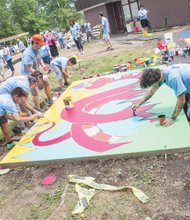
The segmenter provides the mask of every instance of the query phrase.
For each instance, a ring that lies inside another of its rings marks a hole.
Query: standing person
[[[79,24],[73,20],[71,20],[70,23],[70,31],[72,35],[74,41],[78,49],[81,54],[84,54],[84,50],[82,42],[80,29],[81,29]]]
[[[89,38],[93,39],[91,38],[93,38],[92,33],[91,25],[89,21],[87,19],[86,22],[84,25],[86,33],[87,39],[88,44],[89,42]]]
[[[6,145],[8,149],[12,149],[17,143],[18,142],[13,141],[10,134],[8,126],[8,121],[7,119],[15,121],[18,123],[19,122],[26,122],[34,120],[38,118],[38,115],[36,114],[32,115],[28,117],[23,117],[19,116],[17,106],[22,100],[23,97],[25,97],[25,93],[22,88],[18,87],[17,87],[10,93],[12,94],[1,94],[0,97],[0,126],[3,134],[6,140],[7,144],[8,145]]]
[[[75,57],[67,58],[63,57],[60,57],[53,59],[50,64],[51,67],[54,71],[58,79],[58,81],[60,88],[59,88],[61,93],[63,90],[62,80],[64,77],[64,85],[68,85],[70,84],[67,79],[68,79],[69,76],[68,75],[67,66],[72,66],[76,64],[77,62],[76,58]]]
[[[188,118],[190,119],[190,64],[177,64],[164,68],[162,69],[164,70],[156,69],[145,69],[140,80],[140,84],[141,88],[146,88],[150,87],[149,91],[147,92],[140,102],[137,103],[132,106],[133,110],[135,110],[138,108],[148,100],[150,99],[163,83],[167,85],[169,87],[174,90],[177,100],[174,112],[170,118],[165,119],[164,124],[166,127],[171,125],[174,123],[182,109],[184,108],[185,111]]]
[[[148,36],[147,30],[148,32],[148,27],[149,23],[148,25],[148,20],[147,16],[148,12],[143,6],[144,5],[140,5],[140,10],[138,11],[138,15],[140,19],[141,25],[143,30],[143,34],[145,37]]]
[[[51,71],[50,67],[50,63],[52,59],[52,58],[49,46],[47,44],[43,46],[42,46],[40,50],[40,52],[42,59],[45,65],[46,64],[47,65],[49,69],[48,72],[49,74]]]
[[[58,50],[56,44],[56,37],[50,32],[49,32],[46,37],[46,42],[47,42],[50,49],[51,55],[52,57],[56,57],[59,56]]]
[[[23,42],[19,39],[18,42],[18,46],[20,51],[23,53],[26,47],[25,46]]]
[[[58,34],[58,39],[60,47],[60,49],[64,49],[64,35],[62,31],[61,30]]]
[[[105,17],[104,16],[102,12],[100,12],[99,15],[102,21],[101,31],[103,32],[103,39],[105,42],[107,46],[107,50],[106,48],[107,52],[108,50],[112,50],[113,49],[112,46],[110,39],[110,29],[108,19]]]
[[[8,66],[11,70],[12,72],[12,77],[15,73],[15,70],[13,65],[12,62],[12,57],[10,53],[10,49],[6,46],[5,45],[1,45],[0,48],[2,49],[2,53],[4,61],[6,62]]]
[[[22,65],[21,69],[22,75],[28,76],[30,74],[35,74],[35,71],[39,69],[40,64],[44,70],[47,71],[48,69],[48,67],[46,66],[41,58],[40,52],[40,48],[45,45],[45,43],[43,39],[43,36],[38,34],[34,34],[32,38],[31,45],[28,47],[26,49],[22,55]],[[47,97],[48,101],[48,103],[50,106],[53,102],[51,98],[51,90],[49,82],[47,76],[43,75],[43,79],[42,86],[39,87],[39,89],[45,88],[45,93]],[[38,93],[36,88],[34,88],[32,92],[34,104],[36,108],[36,110],[40,111],[40,102]]]

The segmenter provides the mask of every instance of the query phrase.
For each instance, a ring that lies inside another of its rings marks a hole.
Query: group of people
[[[40,65],[47,73],[50,69],[54,71],[58,79],[59,89],[60,93],[64,91],[63,82],[64,79],[64,85],[69,85],[68,76],[69,78],[67,67],[75,65],[77,63],[77,59],[75,56],[68,58],[58,56],[59,54],[54,47],[55,40],[52,34],[48,34],[47,38],[39,34],[36,34],[32,36],[30,45],[22,51],[21,75],[12,77],[0,84],[0,126],[3,134],[7,142],[7,148],[11,149],[16,143],[11,137],[8,127],[8,119],[16,121],[21,130],[25,129],[25,122],[32,121],[38,118],[43,117],[43,113],[40,107],[40,101],[38,91],[44,89],[47,99],[48,104],[51,105],[53,102],[51,95],[51,89],[48,77],[40,72]],[[134,104],[131,108],[135,111],[149,99],[150,99],[162,84],[165,84],[174,90],[177,97],[177,102],[173,113],[171,117],[165,119],[164,126],[169,126],[173,124],[184,107],[187,116],[190,120],[190,64],[176,64],[161,70],[159,69],[146,69],[143,73],[140,82],[140,86],[143,88],[151,88],[141,100],[140,102]],[[79,51],[83,54],[83,46],[80,37],[80,27],[78,23],[72,20],[70,30]],[[106,41],[108,51],[112,48],[109,35],[110,31],[108,21],[101,12],[99,15],[102,20],[103,39]],[[4,58],[14,74],[14,70],[9,61],[10,57],[7,49],[2,46],[3,50],[3,54]],[[29,92],[33,97],[33,105],[31,105],[28,99]],[[26,113],[23,118],[20,113],[21,111]]]
[[[38,91],[44,89],[47,99],[48,104],[51,105],[53,102],[51,95],[51,89],[48,77],[40,72],[40,66],[47,72],[50,66],[54,70],[58,80],[60,91],[64,90],[62,83],[62,79],[64,79],[64,84],[69,85],[68,78],[67,66],[75,65],[77,61],[76,57],[66,58],[57,56],[47,61],[47,57],[43,57],[42,54],[45,54],[44,49],[47,45],[44,40],[43,36],[39,34],[34,34],[31,39],[31,44],[24,50],[22,55],[21,72],[21,76],[14,76],[4,81],[0,86],[0,124],[2,132],[7,142],[7,148],[11,148],[15,146],[16,142],[11,138],[10,133],[8,129],[8,124],[7,120],[10,119],[16,121],[18,126],[21,130],[25,130],[25,122],[32,121],[38,118],[43,117],[43,113],[40,107],[40,101]],[[28,99],[29,92],[33,97],[33,105],[31,105]],[[52,57],[49,47],[48,48],[48,55]],[[24,117],[21,117],[21,112],[25,112]],[[50,63],[48,67],[46,63]]]

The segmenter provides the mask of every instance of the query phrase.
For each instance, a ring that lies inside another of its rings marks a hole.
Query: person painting
[[[31,45],[25,49],[24,53],[22,55],[22,62],[21,71],[22,75],[27,76],[30,74],[34,74],[39,68],[41,66],[46,71],[49,69],[44,63],[41,57],[40,51],[41,47],[45,45],[45,43],[42,35],[36,34],[32,37]],[[45,89],[45,93],[47,97],[48,101],[48,103],[50,106],[53,102],[51,98],[51,90],[49,82],[47,76],[43,75],[43,81],[41,85],[38,89]],[[32,92],[33,98],[34,103],[36,110],[40,111],[40,102],[38,93],[36,88],[34,88]]]
[[[169,87],[174,90],[177,100],[175,108],[173,113],[170,118],[165,119],[164,123],[162,124],[166,127],[172,125],[176,120],[182,109],[184,108],[186,114],[189,120],[190,118],[190,64],[177,64],[164,68],[162,69],[164,70],[156,69],[145,69],[140,80],[140,84],[141,88],[148,88],[150,87],[149,91],[147,92],[140,102],[136,103],[131,107],[134,111],[152,97],[162,84],[166,84]]]
[[[36,71],[32,74],[27,75],[29,76],[15,76],[8,79],[2,83],[1,82],[0,89],[0,95],[4,94],[8,94],[10,95],[13,90],[18,87],[21,87],[25,93],[25,97],[22,99],[24,107],[31,112],[38,115],[38,117],[43,117],[43,113],[42,113],[31,106],[28,99],[29,93],[35,91],[35,89],[39,87],[43,82],[43,75],[41,72],[37,71]]]
[[[81,37],[81,33],[80,29],[81,29],[79,24],[73,20],[71,20],[70,23],[70,32],[72,35],[74,41],[77,47],[77,48],[81,54],[84,54],[84,50]]]
[[[68,77],[68,72],[67,68],[68,66],[72,66],[76,64],[77,62],[76,58],[75,57],[67,58],[63,57],[59,57],[54,59],[53,59],[50,64],[51,67],[54,71],[58,79],[59,86],[60,88],[59,87],[60,92],[64,92],[63,91],[62,79],[64,78],[64,85],[69,85],[68,79],[69,75]]]
[[[8,126],[8,119],[17,122],[26,122],[37,119],[38,118],[38,114],[34,114],[28,117],[21,117],[18,112],[17,105],[18,104],[21,102],[23,97],[25,97],[25,93],[23,89],[19,87],[17,87],[10,93],[12,94],[0,94],[0,126],[3,134],[5,138],[7,143],[6,147],[9,149],[11,149],[15,146],[17,142],[14,141],[11,137]]]

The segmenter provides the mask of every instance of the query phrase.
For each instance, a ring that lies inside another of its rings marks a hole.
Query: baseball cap
[[[33,42],[38,44],[42,46],[46,44],[44,41],[44,40],[43,36],[39,34],[36,34],[32,36],[32,40]]]

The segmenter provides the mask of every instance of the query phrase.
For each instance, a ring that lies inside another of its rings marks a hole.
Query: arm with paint
[[[28,97],[23,97],[23,102],[25,107],[33,113],[38,115],[36,116],[40,117],[38,118],[44,117],[44,114],[36,110],[29,102]]]
[[[157,91],[159,87],[159,83],[152,85],[148,91],[145,95],[140,101],[141,102],[135,103],[132,107],[132,108],[134,111],[138,108],[153,96],[156,91]]]
[[[38,115],[36,114],[34,114],[28,117],[22,117],[17,114],[13,113],[15,114],[9,114],[5,116],[6,118],[17,122],[26,122],[34,120],[38,118]]]
[[[176,104],[175,109],[171,117],[172,118],[165,119],[164,123],[162,124],[166,127],[167,127],[173,124],[183,108],[185,103],[185,93],[183,93],[179,96],[178,96]]]

